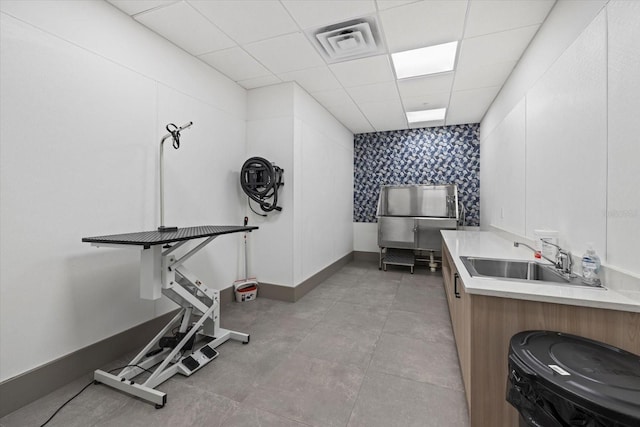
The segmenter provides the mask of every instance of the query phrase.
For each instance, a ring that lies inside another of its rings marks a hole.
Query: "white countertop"
[[[498,279],[471,277],[459,256],[470,256],[519,260],[535,260],[532,250],[522,246],[517,248],[513,246],[513,241],[508,240],[495,233],[486,231],[455,231],[443,230],[442,235],[461,278],[464,283],[464,288],[467,293],[508,298],[555,303],[636,312],[640,312],[640,291],[619,291],[612,289],[605,282],[606,290],[578,286],[533,282],[534,283]]]

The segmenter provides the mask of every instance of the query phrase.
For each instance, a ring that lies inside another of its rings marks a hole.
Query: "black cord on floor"
[[[43,427],[47,425],[55,416],[56,414],[70,402],[79,395],[90,386],[95,382],[93,381],[92,381],[85,386],[77,393],[58,408],[40,427]]]
[[[78,396],[85,390],[90,386],[96,382],[93,380],[85,386],[77,393],[60,406],[40,427],[44,427],[69,403]],[[111,373],[118,370],[123,369],[127,367],[136,367],[142,369],[147,372],[151,373],[153,372],[149,370],[137,365],[126,365],[121,367],[115,368],[107,372]]]
[[[121,367],[120,367],[112,369],[113,370],[108,371],[108,373],[111,373],[115,371],[129,367],[136,367],[145,371],[149,373],[153,373],[153,372],[138,365],[126,365]]]

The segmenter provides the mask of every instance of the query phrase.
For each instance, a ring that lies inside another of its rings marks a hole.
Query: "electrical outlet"
[[[500,209],[500,219],[504,219],[504,209],[502,206]]]

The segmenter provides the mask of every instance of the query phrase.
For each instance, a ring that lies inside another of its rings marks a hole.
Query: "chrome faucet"
[[[525,243],[519,242],[514,242],[514,247],[524,246],[530,249],[535,253],[539,253],[540,256],[551,263],[560,272],[568,276],[573,276],[572,268],[573,264],[570,252],[563,249],[559,246],[555,244],[550,242],[546,239],[541,239],[543,245],[546,244],[551,245],[557,248],[558,252],[555,260],[551,260],[551,259],[547,257],[541,252]]]
[[[538,254],[543,258],[555,266],[556,266],[556,260],[552,260],[547,257],[541,253],[541,252],[527,244],[522,242],[514,242],[514,247],[518,247],[521,245],[526,247],[533,251],[533,252]]]
[[[558,249],[558,251],[555,264],[557,269],[563,273],[571,276],[573,275],[572,268],[573,264],[571,252],[566,250],[555,244],[548,241],[548,239],[543,238],[541,239],[543,247],[546,244],[554,247]]]

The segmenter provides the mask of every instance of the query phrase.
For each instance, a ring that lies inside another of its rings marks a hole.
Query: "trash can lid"
[[[510,343],[510,358],[515,357],[517,363],[524,367],[530,376],[534,376],[536,380],[558,395],[591,411],[615,419],[621,415],[626,419],[640,420],[640,356],[604,343],[573,335],[548,331],[524,331],[513,336]]]

